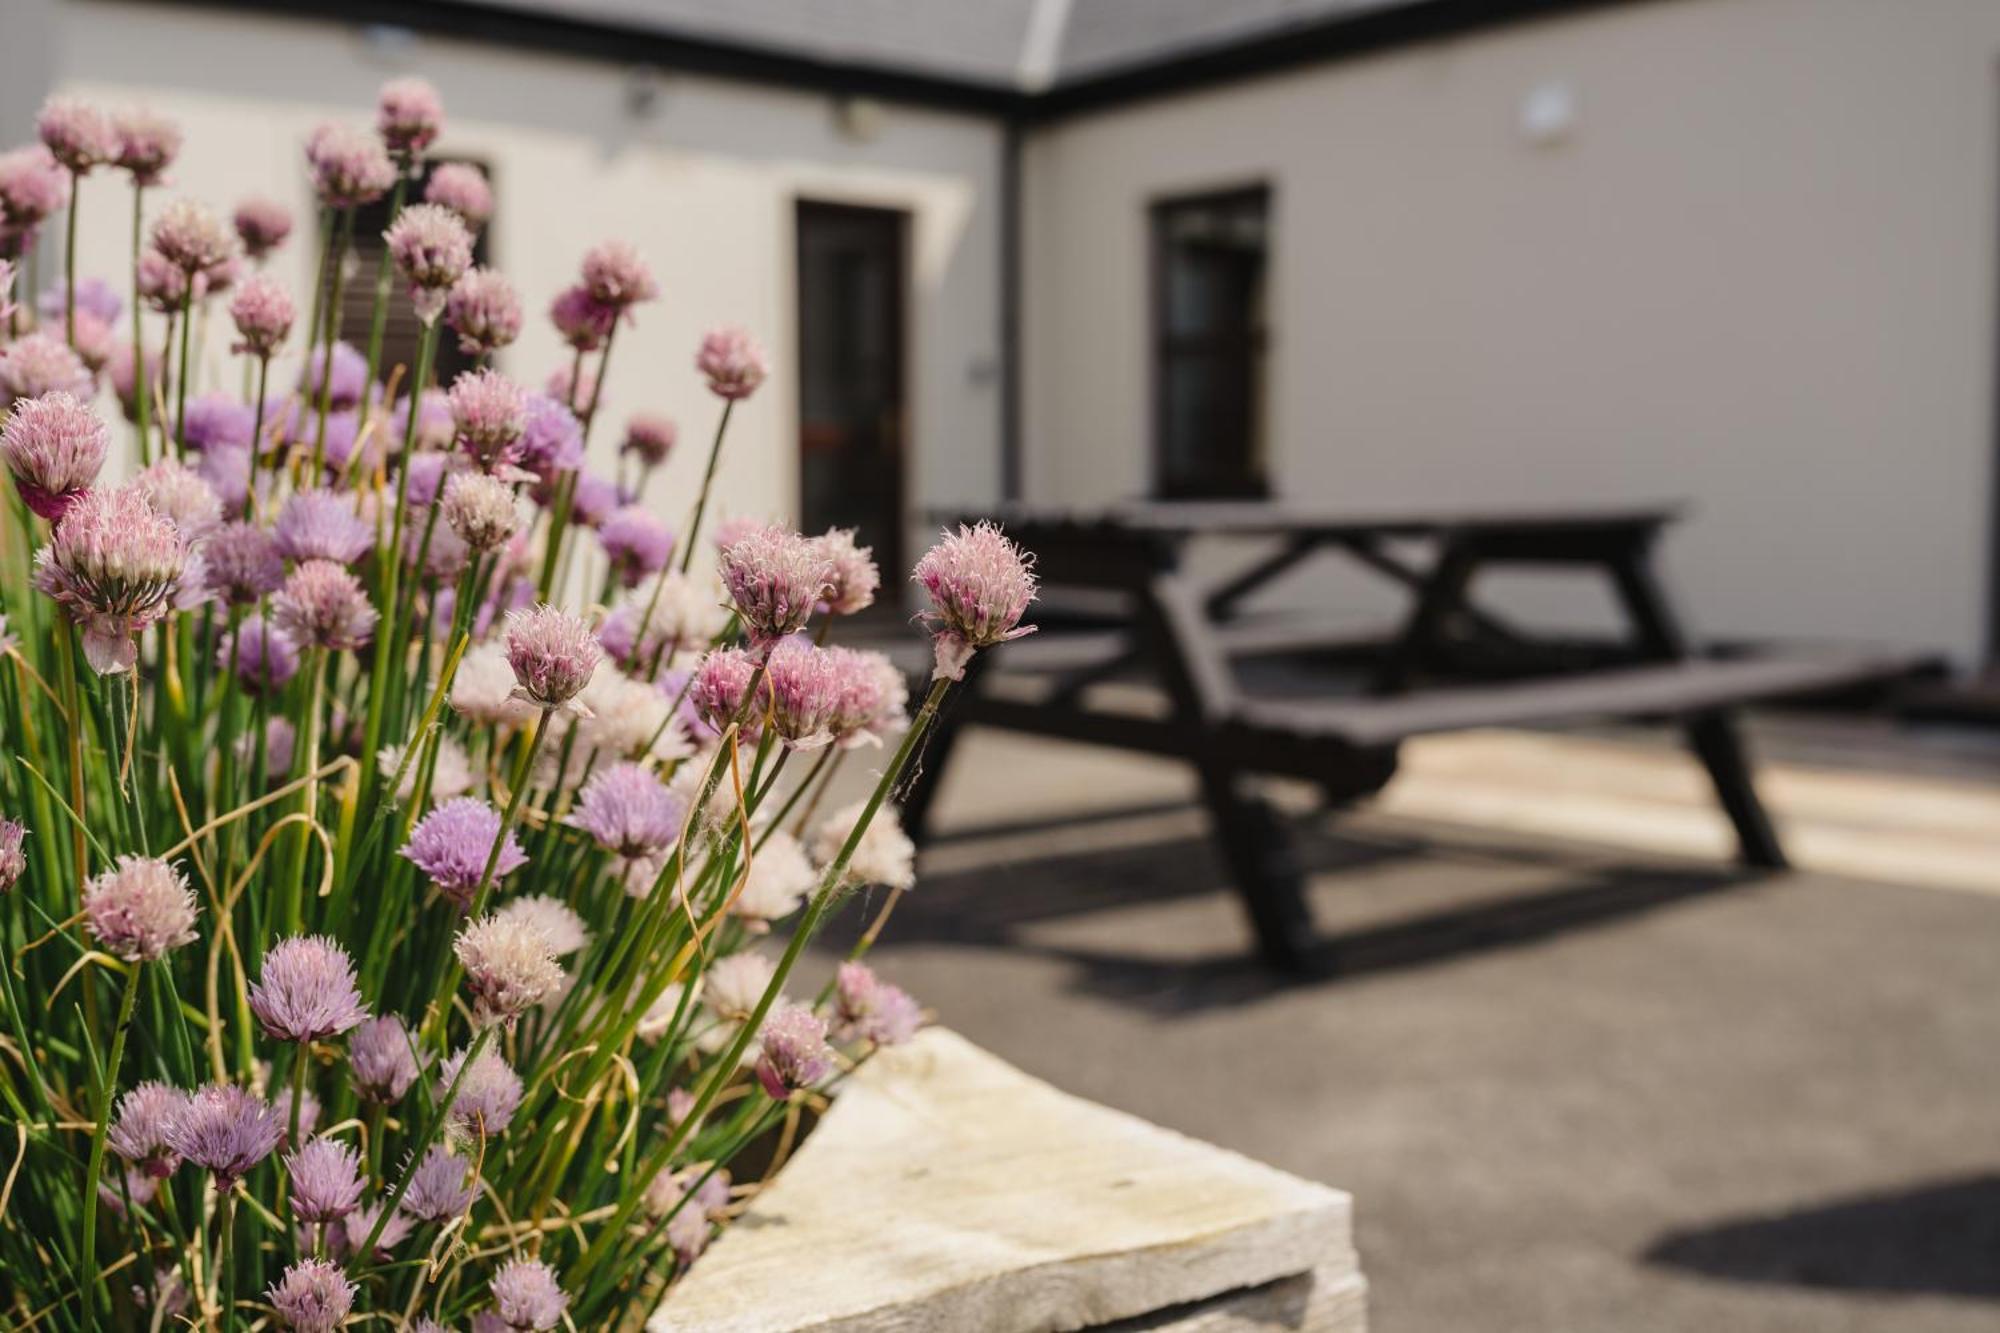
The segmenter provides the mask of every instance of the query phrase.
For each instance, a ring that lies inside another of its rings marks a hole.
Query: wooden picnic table
[[[907,824],[919,838],[960,728],[981,724],[1178,758],[1191,764],[1265,956],[1276,964],[1298,967],[1313,951],[1300,874],[1280,820],[1246,782],[1259,774],[1308,778],[1340,805],[1377,791],[1394,774],[1397,744],[1412,735],[1472,728],[1607,719],[1677,722],[1709,774],[1748,865],[1778,869],[1786,859],[1757,793],[1733,714],[1740,705],[1873,683],[1908,671],[1907,656],[1697,658],[1654,568],[1659,536],[1682,513],[1678,505],[1379,512],[1236,502],[1132,502],[1094,511],[1013,505],[988,513],[1036,557],[1045,592],[1041,632],[980,656],[955,707],[942,719],[904,806]],[[1377,649],[1362,691],[1318,690],[1306,699],[1259,697],[1242,687],[1234,664],[1247,657],[1353,648],[1353,640],[1312,615],[1251,616],[1244,604],[1323,552],[1336,552],[1405,590],[1409,609]],[[1605,576],[1623,621],[1623,645],[1614,656],[1581,663],[1570,645],[1476,605],[1471,590],[1480,572],[1508,568],[1566,568]],[[1187,568],[1191,547],[1224,539],[1268,548],[1221,578],[1201,578]],[[1136,675],[1152,680],[1167,696],[1165,713],[1106,702],[1097,686]],[[1450,670],[1452,647],[1482,645],[1515,678],[1466,684]],[[1040,679],[1036,693],[1003,686],[1011,678]]]

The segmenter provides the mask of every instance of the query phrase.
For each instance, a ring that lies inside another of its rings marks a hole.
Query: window
[[[1263,187],[1161,201],[1153,206],[1155,387],[1155,493],[1162,498],[1255,498],[1269,494],[1265,433],[1266,272],[1269,237],[1269,189]]]
[[[346,279],[341,302],[339,336],[364,353],[370,340],[378,265],[385,250],[383,235],[389,224],[391,196],[356,209],[350,250],[353,260]],[[407,378],[413,374],[421,327],[400,281],[392,277],[379,372],[384,380],[397,365],[404,368],[399,393],[407,391]],[[460,372],[473,368],[473,359],[459,349],[456,337],[448,329],[440,331],[434,359],[434,382],[447,387]],[[429,174],[439,163],[428,161],[406,194],[406,202],[420,202]],[[491,222],[474,234],[474,264],[486,265]],[[492,176],[483,163],[472,163],[487,175],[490,185]]]

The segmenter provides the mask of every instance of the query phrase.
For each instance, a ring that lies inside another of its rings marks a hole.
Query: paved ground
[[[1246,962],[1246,934],[1174,771],[1026,742],[973,739],[946,790],[946,825],[1145,802],[1149,813],[939,843],[919,889],[895,914],[877,961],[960,1029],[1010,1060],[1069,1089],[1353,1191],[1379,1333],[1479,1330],[1994,1330],[2000,1320],[2000,905],[1993,897],[1802,876],[1749,882],[1712,866],[1667,863],[1379,816],[1310,824],[1317,910],[1328,927],[1351,938],[1354,970],[1336,980],[1280,986]]]

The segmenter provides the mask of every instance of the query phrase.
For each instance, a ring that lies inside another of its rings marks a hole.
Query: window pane
[[[1253,496],[1265,493],[1262,374],[1269,194],[1262,189],[1165,203],[1154,210],[1156,262],[1159,266],[1155,314],[1157,491],[1166,496]]]

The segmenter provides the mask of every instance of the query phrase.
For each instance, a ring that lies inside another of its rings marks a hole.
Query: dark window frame
[[[1273,490],[1269,464],[1268,395],[1261,393],[1268,371],[1270,336],[1268,315],[1271,218],[1275,191],[1268,181],[1260,180],[1228,187],[1158,196],[1149,201],[1150,295],[1148,342],[1151,410],[1149,491],[1155,499],[1268,499]],[[1198,210],[1220,212],[1254,207],[1262,216],[1265,235],[1261,275],[1264,293],[1238,332],[1225,334],[1176,334],[1170,327],[1170,226],[1176,215]],[[1172,474],[1168,434],[1171,409],[1170,361],[1188,354],[1228,355],[1233,352],[1242,359],[1249,429],[1259,437],[1244,439],[1239,471],[1221,488],[1190,484]]]

